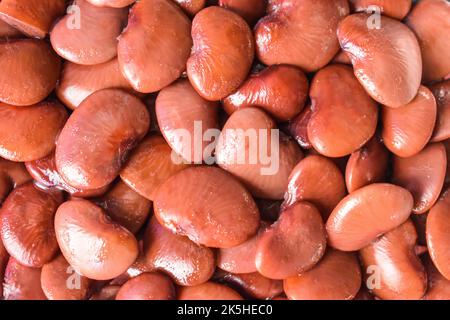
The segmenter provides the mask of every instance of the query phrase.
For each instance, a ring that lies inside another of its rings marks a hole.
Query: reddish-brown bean
[[[206,4],[206,0],[174,0],[185,12],[187,14],[191,17],[195,16],[196,14],[204,8]]]
[[[298,143],[302,148],[308,150],[313,148],[309,139],[307,131],[308,124],[312,116],[312,111],[311,106],[312,105],[308,104],[299,115],[290,122],[288,128],[291,135]]]
[[[146,93],[159,91],[180,77],[186,67],[186,62],[189,56],[192,45],[190,34],[191,23],[189,19],[173,1],[161,0],[149,0],[145,1],[138,1],[132,8],[129,16],[128,25],[120,37],[118,47],[118,58],[122,73],[136,91]]]
[[[102,7],[106,7],[121,8],[128,6],[134,3],[137,0],[87,0],[87,1],[96,6]]]
[[[417,94],[421,82],[422,68],[422,62],[419,44],[413,32],[401,22],[384,16],[380,17],[381,28],[369,28],[368,23],[371,15],[363,13],[352,15],[343,20],[338,29],[338,36],[342,49],[351,57],[355,75],[372,98],[384,105],[391,107],[398,107],[410,103]]]
[[[3,298],[6,300],[46,300],[46,297],[41,287],[41,269],[27,267],[20,264],[15,259],[11,257],[8,262],[5,272],[3,283]]]
[[[197,14],[193,20],[192,29],[193,46],[191,55],[187,63],[187,74],[193,86],[201,96],[208,100],[216,101],[224,98],[236,90],[243,82],[247,76],[250,70],[254,56],[254,41],[252,32],[247,23],[238,15],[231,11],[216,6],[212,6],[204,9]]]
[[[357,12],[366,11],[374,13],[380,13],[395,19],[402,20],[407,15],[411,8],[412,4],[412,0],[394,0],[396,1],[388,0],[351,0],[349,1],[352,11]],[[381,11],[374,11],[374,6],[378,9]]]
[[[331,63],[337,64],[341,64],[352,65],[352,64],[351,60],[349,56],[345,51],[341,50],[340,50],[336,56],[333,59]]]
[[[1,20],[0,19],[0,38],[14,38],[22,36],[22,33],[18,30],[13,27],[7,23]]]
[[[89,292],[92,282],[92,280],[78,274],[69,264],[62,254],[42,267],[41,276],[41,283],[42,289],[49,300],[85,300]]]
[[[315,205],[319,210],[325,221],[335,207],[346,195],[346,190],[344,178],[338,167],[330,160],[320,155],[311,155],[300,161],[290,174],[284,205],[291,206],[300,201],[308,201]]]
[[[24,106],[28,106],[38,103],[48,96],[55,87],[60,73],[61,61],[54,53],[46,42],[32,39],[25,39],[21,40],[10,40],[0,42],[0,71],[0,101],[11,105]]]
[[[368,245],[379,236],[397,227],[406,221],[410,215],[413,207],[413,197],[407,190],[395,185],[383,183],[369,185],[357,190],[346,197],[338,204],[331,214],[326,224],[328,235],[328,243],[334,248],[345,251],[353,251],[358,250]]]
[[[380,139],[376,134],[364,147],[352,153],[347,163],[345,173],[346,186],[349,193],[350,193],[360,188],[373,183],[384,182],[386,178],[389,165],[389,153]]]
[[[226,248],[235,246],[243,243],[256,234],[260,222],[258,209],[252,197],[242,185],[227,173],[219,168],[202,166],[185,169],[168,179],[157,191],[154,203],[156,217],[162,225],[181,235],[188,236],[193,242],[210,247]]]
[[[312,114],[307,126],[308,133],[308,137],[313,147],[322,154],[328,157],[342,157],[350,154],[364,145],[374,134],[376,129],[378,117],[378,109],[376,103],[366,93],[353,74],[351,67],[340,64],[328,66],[319,71],[314,78],[311,85],[310,95],[312,103]]]
[[[414,204],[413,211],[417,214],[423,213],[429,210],[438,199],[443,187],[446,173],[447,159],[445,147],[442,143],[435,143],[429,145],[416,155],[408,158],[402,158],[395,156],[393,160],[393,175],[392,182],[409,190],[414,197]]]
[[[226,98],[223,102],[224,109],[230,114],[240,109],[250,107],[260,107],[279,121],[286,121],[291,119],[299,113],[300,113],[304,106],[307,98],[309,86],[307,78],[301,70],[293,66],[283,65],[277,65],[268,67],[260,72],[252,74],[236,92]]]
[[[354,298],[360,289],[361,283],[361,272],[358,260],[355,254],[351,253],[343,252],[332,249],[328,249],[323,258],[314,268],[300,275],[290,278],[284,280],[284,290],[287,296],[291,300],[350,300]]]
[[[386,300],[413,300],[420,299],[425,293],[427,285],[427,277],[424,268],[415,252],[415,248],[417,240],[417,233],[411,220],[405,221],[405,223],[393,230],[388,232],[360,251],[360,255],[364,270],[364,275],[371,291],[379,298]]]
[[[148,130],[150,120],[147,110],[141,101],[132,95],[118,89],[106,89],[97,92],[88,97],[72,114],[62,131],[58,139],[55,156],[57,168],[63,179],[71,186],[81,189],[99,189],[112,182],[117,176],[131,149],[144,137]]]
[[[264,16],[266,12],[267,0],[219,0],[219,4],[220,6],[235,12],[245,19],[250,26],[254,26],[259,19]]]
[[[138,245],[136,240],[130,232],[116,223],[110,220],[101,208],[88,201],[79,199],[81,200],[67,201],[58,208],[55,218],[55,226],[57,241],[64,256],[75,271],[82,275],[95,280],[106,280],[114,278],[125,272],[134,262],[138,254]]]
[[[431,141],[436,142],[445,140],[450,138],[450,79],[448,80],[431,85],[430,88],[436,100],[437,106],[437,121]]]
[[[268,7],[268,15],[260,20],[255,28],[256,45],[258,58],[266,65],[283,64],[289,64],[297,66],[307,72],[315,71],[323,67],[334,58],[339,49],[339,45],[336,35],[338,24],[349,12],[348,2],[343,0],[303,0],[299,1],[291,0],[271,0]]]
[[[170,278],[164,275],[156,273],[144,273],[129,280],[121,287],[116,296],[116,300],[174,300],[176,295],[174,285],[170,279]]]
[[[224,285],[211,282],[206,283],[192,287],[183,287],[179,288],[178,300],[243,300],[243,298],[234,290]]]
[[[161,225],[154,216],[147,227],[144,239],[144,245],[146,265],[155,270],[161,271],[171,276],[174,281],[179,285],[186,286],[195,286],[207,282],[211,277],[215,268],[215,258],[214,253],[211,249],[196,244],[186,237],[175,234]]]
[[[444,278],[438,270],[437,270],[429,256],[424,256],[423,261],[427,272],[428,284],[428,288],[425,296],[421,299],[426,300],[450,300],[450,280]]]
[[[284,279],[298,275],[312,268],[322,257],[325,252],[326,246],[326,234],[322,218],[319,211],[311,204],[306,202],[299,202],[282,212],[278,220],[260,236],[257,246],[255,262],[258,272],[271,279]]]
[[[0,285],[0,299],[3,299],[3,282],[5,270],[9,259],[9,255],[6,250],[0,237],[0,280],[1,278]]]
[[[9,193],[13,189],[33,179],[27,172],[23,163],[14,162],[6,160],[7,159],[0,158],[0,205]]]

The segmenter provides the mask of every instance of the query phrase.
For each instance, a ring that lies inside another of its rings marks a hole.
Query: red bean
[[[378,7],[383,15],[385,15],[395,19],[402,20],[407,15],[411,8],[412,2],[411,0],[398,0],[394,1],[388,0],[350,0],[350,5],[353,11],[358,12],[370,10],[373,6]]]
[[[118,89],[106,89],[97,92],[88,97],[70,117],[58,138],[55,157],[58,171],[66,182],[74,188],[93,190],[101,188],[112,182],[118,175],[123,164],[127,158],[129,152],[147,133],[149,126],[149,115],[144,105],[135,97]]]
[[[122,8],[130,5],[134,3],[137,0],[86,0],[92,4],[101,7],[105,7]]]
[[[276,0],[269,2],[268,15],[260,20],[255,29],[256,46],[258,58],[266,65],[283,64],[289,64],[297,66],[307,72],[315,71],[325,66],[335,56],[339,49],[339,45],[336,35],[338,24],[349,12],[348,2],[343,0],[313,0],[295,1]]]
[[[256,234],[259,224],[259,213],[255,203],[251,196],[241,185],[223,170],[212,167],[197,167],[186,169],[168,179],[157,191],[154,204],[156,217],[162,225],[179,234],[189,237],[193,242],[210,247],[227,248],[241,244]]]
[[[132,264],[135,260],[138,254],[138,247],[137,242],[133,235],[127,230],[109,219],[101,208],[86,200],[67,201],[60,206],[56,214],[55,221],[56,236],[61,250],[64,256],[75,271],[82,275],[95,280],[106,280],[114,278],[126,271]]]
[[[250,26],[254,26],[259,19],[265,15],[266,9],[266,0],[219,0],[219,5],[230,10],[235,12],[245,19]]]
[[[437,121],[431,141],[434,142],[442,141],[450,138],[450,79],[442,82],[433,84],[430,88],[431,89],[436,100],[437,106]]]
[[[298,143],[303,149],[308,149],[308,150],[313,148],[309,139],[307,131],[308,124],[312,116],[312,111],[311,106],[309,103],[298,116],[292,120],[289,124],[289,131],[291,135]]]
[[[326,224],[328,235],[328,243],[334,248],[345,251],[353,251],[361,249],[383,234],[397,227],[406,221],[410,215],[413,205],[413,197],[406,189],[390,184],[380,183],[378,184],[372,184],[355,191],[343,199],[336,207],[331,214]]]
[[[11,190],[33,179],[31,177],[27,172],[23,163],[13,162],[0,158],[0,205]]]
[[[216,101],[224,98],[236,90],[244,81],[250,69],[254,56],[254,41],[252,33],[246,22],[238,15],[228,10],[218,7],[213,6],[204,9],[195,16],[192,26],[192,36],[194,45],[192,49],[192,53],[187,63],[187,74],[193,86],[201,96],[208,100]]]
[[[425,300],[450,300],[450,281],[443,277],[438,270],[437,270],[429,256],[426,256],[424,259],[425,269],[426,267],[428,278],[428,289],[425,295],[422,299]]]
[[[169,277],[160,274],[154,273],[145,273],[131,279],[124,284],[117,293],[116,300],[171,300],[175,298],[175,288]]]
[[[244,300],[237,292],[230,288],[224,285],[219,284],[212,282],[209,282],[193,287],[182,287],[179,289],[178,300]]]
[[[205,7],[206,3],[206,0],[174,0],[190,17],[194,16]]]

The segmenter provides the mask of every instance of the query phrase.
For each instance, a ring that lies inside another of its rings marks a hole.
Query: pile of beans
[[[340,299],[450,299],[450,11],[450,2],[443,0],[80,0],[1,0],[0,9],[0,296],[4,299],[66,299],[119,300],[272,299],[281,300]],[[236,144],[236,130],[254,130],[260,143],[266,131],[277,137],[279,167],[271,174],[263,174],[264,161],[236,163],[235,157],[252,158],[250,142]],[[205,156],[211,144],[202,137],[211,132],[219,132],[209,157]],[[179,139],[180,129],[194,137],[191,141]]]

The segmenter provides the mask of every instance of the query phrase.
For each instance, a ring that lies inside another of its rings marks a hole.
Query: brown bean
[[[121,287],[122,286],[114,285],[107,285],[99,290],[99,291],[95,293],[91,296],[90,300],[99,300],[104,301],[111,300],[115,300],[116,296],[119,291]]]
[[[188,167],[185,163],[177,164],[172,161],[172,150],[163,137],[154,135],[145,138],[131,154],[129,159],[123,168],[120,174],[123,181],[134,190],[146,198],[153,201],[155,197],[156,190],[170,177],[180,171]]]
[[[306,72],[310,72],[318,70],[330,62],[339,50],[339,45],[336,35],[338,24],[349,12],[348,2],[343,0],[313,0],[295,1],[276,0],[269,2],[268,15],[260,20],[255,28],[256,45],[258,58],[266,65],[283,64],[289,64],[297,66]]]
[[[335,56],[331,62],[331,63],[340,64],[353,65],[349,56],[345,51],[341,50],[340,50],[336,56]]]
[[[79,200],[66,202],[60,206],[56,214],[55,221],[56,236],[61,250],[64,256],[75,271],[82,275],[95,280],[106,280],[114,278],[126,271],[128,267],[132,265],[138,254],[138,247],[137,242],[133,235],[127,230],[109,219],[102,209],[87,200]]]
[[[305,202],[299,202],[281,213],[280,218],[269,228],[261,235],[258,241],[255,261],[258,272],[271,279],[284,279],[298,275],[312,268],[322,257],[325,252],[326,246],[326,234],[323,222],[320,213],[312,204]]]
[[[178,300],[243,300],[243,298],[234,290],[224,285],[219,284],[212,282],[208,282],[206,283],[192,287],[183,287],[179,288]]]
[[[115,278],[108,283],[111,285],[118,285],[122,286],[126,282],[131,279],[144,273],[150,272],[154,272],[156,270],[148,264],[146,260],[144,249],[144,241],[139,239],[138,244],[139,248],[139,252],[138,256],[132,265],[128,268],[126,272]]]
[[[144,240],[145,260],[147,265],[154,270],[158,270],[170,275],[175,282],[179,285],[186,286],[195,286],[207,282],[211,277],[215,268],[215,261],[214,252],[209,248],[198,245],[194,243],[186,237],[177,235],[159,224],[156,218],[153,217],[147,227]]]
[[[50,46],[44,41],[28,39],[22,40],[11,40],[4,42],[0,42],[0,71],[0,101],[8,104],[20,106],[28,106],[38,103],[48,96],[55,87],[59,76],[61,63],[59,58],[52,52]],[[5,3],[5,0],[0,3]]]
[[[22,162],[36,160],[46,156],[54,150],[57,137],[69,116],[62,105],[56,102],[47,101],[39,103],[35,105],[26,107],[18,107],[0,103],[0,156],[8,160]]]
[[[290,278],[284,280],[284,290],[287,296],[291,300],[350,300],[354,298],[360,289],[361,283],[361,272],[357,257],[352,253],[343,252],[332,249],[328,249],[323,258],[314,268],[300,275]]]
[[[187,63],[187,74],[193,86],[201,96],[208,100],[216,101],[224,98],[236,90],[243,83],[249,72],[254,56],[254,41],[252,32],[243,18],[231,11],[218,7],[214,6],[203,9],[195,16],[192,26],[192,36],[194,45],[192,49],[192,53]]]
[[[65,9],[65,0],[4,0],[0,2],[0,19],[1,19],[28,36],[35,38],[45,38],[55,19],[63,14]]]
[[[5,247],[9,254],[15,258],[20,263],[25,266],[39,268],[54,258],[58,249],[53,222],[57,208],[62,201],[62,193],[56,191],[48,192],[44,192],[40,190],[31,183],[28,183],[13,190],[5,201],[0,211],[1,221],[1,236]]]
[[[131,93],[137,93],[132,88],[128,81],[124,77],[120,71],[117,58],[116,58],[104,63],[93,65],[81,65],[69,62],[66,62],[63,68],[60,80],[56,89],[56,93],[59,99],[69,108],[74,110],[91,94],[100,90],[110,88],[119,88],[127,91]]]
[[[445,178],[447,162],[446,151],[443,143],[435,143],[430,145],[414,156],[407,158],[394,157],[393,164],[393,183],[408,189],[414,197],[414,204],[413,211],[417,214],[423,213],[429,210],[437,200],[442,190]]]
[[[5,300],[46,300],[46,297],[41,287],[41,269],[32,268],[21,265],[15,259],[11,257],[8,262],[5,272],[3,287],[3,296]]]
[[[210,247],[227,248],[242,244],[256,233],[259,226],[259,213],[255,203],[251,196],[240,183],[235,180],[223,170],[213,167],[206,166],[185,169],[168,179],[157,191],[154,204],[155,214],[161,224],[174,232],[189,237],[193,242]]]
[[[124,183],[119,180],[107,193],[100,197],[92,200],[94,203],[103,208],[111,219],[135,234],[139,231],[146,221],[149,215],[152,206],[151,202],[134,191]]]
[[[414,32],[418,39],[420,44],[423,62],[423,81],[427,82],[435,80],[440,80],[450,74],[450,22],[448,18],[450,11],[450,2],[443,0],[425,0],[417,3],[406,19],[406,23]]]
[[[367,94],[354,76],[351,67],[339,64],[325,67],[316,74],[311,85],[310,95],[312,103],[312,114],[307,126],[308,133],[308,137],[313,147],[322,154],[329,157],[340,157],[348,155],[360,148],[374,135],[376,129],[378,117],[378,110],[376,104]]]
[[[127,13],[126,9],[120,9],[94,6],[85,0],[75,0],[72,6],[76,7],[75,13],[68,14],[56,23],[51,31],[50,36],[51,43],[55,51],[63,58],[74,63],[85,65],[92,65],[104,63],[114,58],[117,54],[117,39],[126,23]]]
[[[224,8],[231,10],[238,14],[245,19],[250,26],[254,26],[259,19],[265,15],[266,9],[266,0],[219,0],[219,5]]]
[[[412,102],[398,108],[382,107],[382,120],[383,126],[382,135],[384,143],[391,152],[401,157],[410,157],[415,155],[423,149],[429,141],[435,127],[437,110],[436,105],[436,101],[430,90],[423,86],[421,86],[417,95]]]
[[[246,185],[253,195],[260,198],[277,200],[282,199],[288,183],[289,174],[295,166],[303,157],[301,150],[295,142],[279,133],[275,121],[260,109],[252,108],[244,108],[232,114],[224,126],[216,147],[216,156],[218,165],[235,176]]]
[[[345,177],[347,189],[350,193],[365,186],[373,183],[384,182],[386,178],[389,165],[389,153],[380,139],[376,134],[364,147],[352,153],[347,164]]]
[[[73,113],[67,122],[58,139],[55,156],[58,171],[66,182],[73,187],[81,189],[99,189],[112,182],[117,176],[131,149],[144,137],[148,130],[150,120],[147,110],[140,100],[129,94],[117,89],[106,89],[97,92],[88,97]]]
[[[398,0],[394,1],[388,0],[351,0],[349,1],[352,11],[356,12],[360,12],[369,10],[369,12],[373,11],[372,7],[374,6],[378,7],[381,11],[379,13],[395,19],[402,20],[407,15],[411,8],[412,4],[412,0]]]
[[[31,177],[27,172],[23,163],[14,162],[10,161],[0,158],[0,205],[9,193],[13,189],[33,179]]]
[[[199,96],[187,79],[184,79],[171,84],[159,92],[156,102],[156,114],[159,126],[164,137],[173,150],[178,154],[188,163],[201,163],[208,158],[207,149],[210,142],[206,141],[205,134],[208,130],[214,129],[218,130],[218,103],[208,101]],[[208,151],[212,153],[213,149]]]
[[[175,288],[170,278],[164,275],[156,273],[145,273],[131,279],[124,284],[117,293],[116,300],[171,300],[175,299]]]
[[[428,288],[425,296],[421,299],[426,300],[450,300],[450,280],[444,278],[438,270],[437,270],[429,256],[427,256],[423,259],[424,263],[427,273],[428,277]]]
[[[174,0],[185,12],[187,14],[192,17],[194,16],[205,7],[206,3],[206,0]]]
[[[286,121],[291,119],[299,113],[300,113],[304,106],[307,98],[309,86],[307,78],[301,70],[293,66],[283,65],[277,65],[268,67],[260,72],[252,74],[236,92],[226,98],[223,102],[224,109],[230,114],[240,109],[250,107],[260,107],[279,121]]]
[[[120,37],[118,47],[118,58],[122,73],[136,91],[146,93],[159,91],[180,77],[186,66],[192,44],[190,33],[191,23],[189,19],[174,2],[163,0],[150,0],[146,1],[139,1],[131,8],[128,25]]]
[[[427,285],[427,277],[423,266],[415,253],[415,248],[417,240],[417,233],[411,220],[407,220],[405,223],[393,230],[388,232],[360,251],[361,260],[365,270],[364,275],[371,291],[378,297],[385,300],[399,300],[420,299],[425,293]]]
[[[284,203],[285,206],[291,206],[300,201],[308,201],[315,205],[319,210],[325,221],[337,204],[345,197],[346,193],[344,178],[338,167],[330,160],[320,155],[311,155],[300,161],[293,170],[290,176]]]
[[[352,15],[343,20],[338,29],[338,36],[342,49],[351,57],[355,75],[372,98],[384,105],[391,107],[398,107],[410,103],[417,94],[421,82],[422,62],[419,44],[413,32],[399,21],[384,16],[380,17],[381,28],[369,28],[368,23],[370,19],[370,14],[361,13]],[[384,61],[381,65],[379,61]]]
[[[407,190],[395,185],[383,183],[369,185],[355,191],[343,199],[336,207],[331,214],[326,224],[328,235],[328,243],[334,248],[345,251],[353,251],[358,250],[368,245],[378,237],[404,223],[410,215],[413,205],[413,197]]]
[[[312,105],[308,104],[299,115],[290,122],[288,128],[291,135],[298,143],[302,148],[308,150],[313,148],[308,136],[307,130],[308,124],[312,116],[312,111],[311,106]]]
[[[7,23],[1,20],[0,19],[0,38],[12,38],[21,37],[22,35],[22,33],[18,30],[13,27]]]
[[[235,274],[244,274],[253,273],[257,271],[255,261],[256,257],[256,253],[258,241],[265,230],[269,227],[269,223],[262,221],[259,229],[257,234],[245,242],[240,245],[234,247],[228,248],[224,248],[219,250],[217,256],[217,266],[221,269],[228,272]]]
[[[428,215],[426,226],[426,239],[429,253],[434,264],[440,272],[446,279],[450,280],[450,254],[448,246],[450,242],[450,188],[447,188],[440,199],[431,209]]]
[[[433,84],[430,88],[436,100],[437,106],[437,121],[431,141],[436,142],[445,140],[450,138],[450,79],[445,81]]]
[[[41,283],[42,289],[49,300],[85,300],[89,292],[92,282],[93,281],[76,273],[66,260],[63,255],[59,255],[59,256],[42,267],[41,276]]]
[[[130,5],[134,3],[137,0],[87,0],[87,1],[96,6],[101,7],[105,7],[122,8]]]

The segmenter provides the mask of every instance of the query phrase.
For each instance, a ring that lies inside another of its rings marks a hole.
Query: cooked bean
[[[88,1],[94,5],[101,7],[107,6],[106,7],[120,8],[125,7],[134,3],[137,0],[86,0]]]
[[[445,140],[450,138],[450,79],[442,82],[436,83],[431,86],[430,87],[436,100],[437,106],[437,121],[431,141],[436,142]]]
[[[254,26],[259,19],[265,15],[266,9],[266,4],[267,0],[219,0],[219,5],[230,10],[235,12],[245,19],[250,26]]]
[[[429,256],[424,257],[424,264],[427,271],[428,279],[428,288],[425,296],[421,299],[426,300],[450,300],[450,281],[443,277],[439,271],[437,270]]]
[[[243,300],[243,298],[234,290],[224,285],[219,284],[212,282],[208,282],[206,283],[192,287],[180,287],[178,295],[178,300]]]
[[[124,284],[117,293],[116,300],[171,300],[175,298],[175,288],[169,277],[156,273],[145,273],[131,279]]]
[[[33,179],[31,177],[27,172],[23,163],[14,162],[10,161],[0,158],[0,205],[7,196],[11,190]]]
[[[205,7],[206,3],[206,0],[173,0],[190,16],[194,16]]]
[[[394,0],[396,1],[388,0],[350,0],[349,2],[351,7],[353,11],[357,12],[366,11],[368,10],[372,12],[373,6],[378,7],[383,15],[385,15],[395,19],[402,20],[407,15],[411,8],[412,4],[412,0]]]

